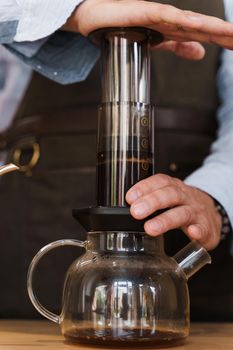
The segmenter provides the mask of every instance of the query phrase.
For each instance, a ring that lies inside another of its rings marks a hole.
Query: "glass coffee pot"
[[[64,240],[53,242],[42,249],[33,259],[28,276],[28,287],[29,295],[33,304],[42,315],[55,322],[60,324],[62,333],[66,339],[75,342],[111,345],[143,345],[147,344],[158,346],[173,344],[182,340],[189,335],[189,297],[187,283],[188,278],[203,266],[210,261],[209,253],[196,242],[192,242],[181,251],[173,258],[166,256],[163,249],[163,238],[152,238],[144,233],[128,232],[102,231],[102,232],[89,232],[85,242],[74,240]],[[50,250],[65,245],[83,247],[86,251],[82,256],[75,260],[68,270],[64,286],[62,310],[60,315],[56,315],[44,308],[37,299],[32,288],[34,270],[39,260]]]
[[[207,251],[196,242],[191,242],[174,257],[168,257],[164,252],[162,237],[153,238],[144,233],[144,222],[135,220],[131,217],[125,198],[126,191],[138,181],[154,174],[154,114],[150,102],[150,44],[155,45],[163,40],[161,34],[142,28],[112,28],[94,32],[90,38],[95,42],[101,43],[102,57],[102,103],[99,111],[97,157],[97,207],[73,210],[73,215],[88,232],[86,242],[70,239],[53,242],[41,249],[33,259],[28,272],[28,292],[33,305],[41,314],[60,325],[62,333],[66,339],[75,342],[90,343],[108,346],[133,345],[142,345],[165,346],[179,342],[186,338],[189,332],[189,297],[187,283],[188,278],[211,260]],[[81,247],[85,250],[84,254],[72,263],[67,273],[64,285],[62,306],[60,315],[54,314],[41,305],[33,289],[34,272],[41,258],[51,250],[66,245]]]

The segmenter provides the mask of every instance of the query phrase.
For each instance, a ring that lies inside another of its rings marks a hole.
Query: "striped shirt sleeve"
[[[217,112],[218,122],[219,122],[218,137],[212,145],[210,155],[205,160],[202,166],[192,174],[185,180],[187,184],[194,186],[208,193],[222,205],[228,214],[232,226],[233,228],[233,199],[232,195],[233,181],[233,101],[233,51],[223,50],[222,54],[221,65],[217,76],[218,89],[221,103]],[[225,6],[226,18],[229,21],[233,22],[233,0],[225,0],[224,2]],[[233,240],[232,242],[232,256],[233,254]]]
[[[67,20],[74,10],[83,0],[0,0],[0,44],[3,44],[13,53],[32,68],[50,79],[62,84],[69,84],[85,80],[99,56],[99,50],[85,38],[79,34],[64,32],[58,30]]]
[[[5,44],[15,42],[28,42],[35,41],[47,37],[52,34],[64,24],[78,5],[83,1],[81,0],[55,0],[51,1],[45,0],[0,0],[0,43]]]

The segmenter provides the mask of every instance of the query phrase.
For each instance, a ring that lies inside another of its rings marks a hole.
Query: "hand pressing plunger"
[[[194,12],[181,10],[169,5],[160,4],[147,1],[135,0],[87,0],[79,5],[62,29],[80,33],[85,36],[95,30],[108,27],[129,27],[136,26],[146,27],[161,32],[164,36],[165,42],[156,47],[160,49],[172,51],[183,58],[194,59],[199,59],[203,58],[205,51],[203,47],[199,42],[214,43],[226,48],[233,49],[233,24],[225,22],[223,20],[210,16],[202,15]]]
[[[201,43],[214,43],[225,48],[233,49],[233,24],[214,17],[203,15],[189,11],[184,11],[168,5],[139,0],[87,0],[77,7],[62,29],[81,33],[84,37],[94,30],[109,27],[146,27],[161,32],[166,40],[155,48],[171,51],[184,58],[198,60],[203,58],[205,51]],[[220,239],[221,221],[221,216],[216,210],[213,199],[207,194],[186,184],[179,180],[162,174],[158,174],[139,182],[128,191],[126,199],[131,206],[131,214],[137,219],[143,219],[157,210],[166,209],[163,213],[145,223],[145,231],[149,234],[154,236],[162,234],[171,229],[180,227],[191,239],[198,240],[206,249],[214,249],[218,244]]]
[[[145,222],[145,231],[152,236],[157,236],[166,232],[172,229],[181,228],[186,235],[192,240],[197,240],[208,250],[214,249],[218,244],[220,240],[221,226],[221,216],[217,211],[213,200],[209,195],[194,187],[187,185],[179,179],[162,174],[157,174],[139,182],[130,189],[126,195],[126,199],[130,206],[130,210],[133,217],[137,219],[144,219],[158,210],[163,209],[167,209],[161,214]]]

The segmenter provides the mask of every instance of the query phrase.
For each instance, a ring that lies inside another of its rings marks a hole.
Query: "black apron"
[[[26,291],[26,275],[30,262],[37,251],[43,246],[51,241],[63,238],[72,238],[85,239],[86,234],[79,224],[72,218],[71,212],[73,208],[95,205],[96,122],[97,118],[97,106],[100,101],[99,63],[97,64],[86,81],[68,86],[61,86],[35,73],[32,79],[19,109],[12,127],[1,137],[0,148],[8,150],[8,161],[12,161],[20,153],[21,161],[28,165],[33,153],[38,156],[31,168],[24,173],[11,173],[1,179],[0,188],[1,232],[0,277],[1,281],[0,296],[0,317],[40,317],[31,304]],[[218,103],[215,78],[218,67],[220,50],[216,47],[207,45],[207,54],[204,60],[197,62],[186,61],[167,53],[154,53],[152,59],[152,101],[158,107],[155,119],[156,150],[155,154],[156,172],[161,172],[183,179],[201,165],[204,158],[208,155],[210,146],[215,137],[216,125],[215,113]],[[191,308],[191,318],[201,320],[233,320],[233,280],[229,277],[233,268],[233,259],[229,253],[230,236],[212,253],[213,264],[204,269],[190,280]],[[72,248],[62,248],[43,259],[37,274],[39,298],[44,305],[59,314],[64,274],[69,264],[82,252]],[[175,1],[162,1],[224,18],[223,2],[218,0],[195,1]],[[166,233],[166,250],[171,255],[182,247],[188,241],[183,233],[177,231]]]

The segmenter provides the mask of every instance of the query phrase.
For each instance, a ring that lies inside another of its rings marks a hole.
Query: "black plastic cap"
[[[131,216],[129,208],[125,207],[89,207],[91,208],[73,209],[72,214],[75,219],[80,223],[87,232],[96,231],[125,231],[140,232],[144,232],[144,224],[146,220],[136,220]]]

